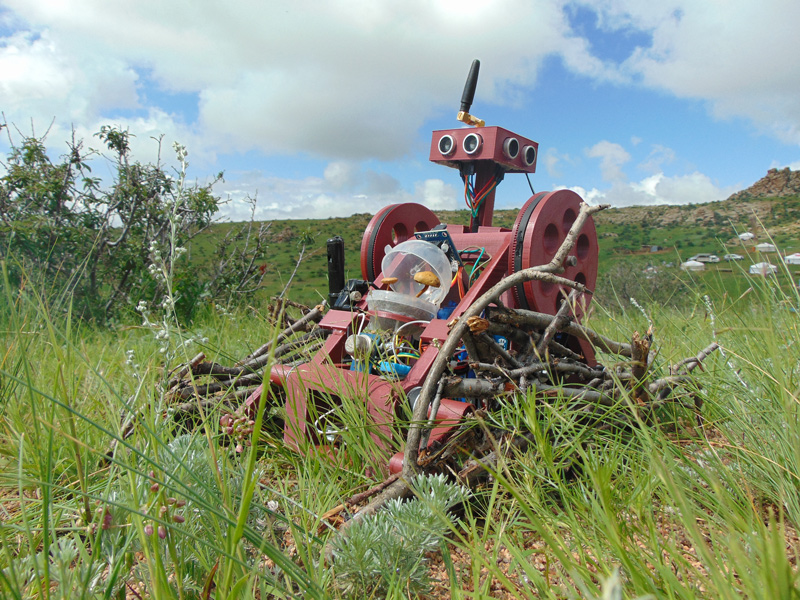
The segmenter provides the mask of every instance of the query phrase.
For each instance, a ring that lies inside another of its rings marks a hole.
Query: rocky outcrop
[[[748,188],[732,195],[728,200],[737,199],[742,199],[764,197],[783,197],[800,195],[800,171],[793,171],[787,167],[783,169],[769,169],[767,175]]]

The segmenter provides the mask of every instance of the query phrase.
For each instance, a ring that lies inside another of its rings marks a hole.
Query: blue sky
[[[471,59],[481,59],[481,74],[472,113],[540,143],[540,159],[532,183],[536,191],[569,187],[591,201],[618,205],[717,201],[761,178],[770,167],[800,167],[800,41],[800,2],[793,0],[669,0],[657,3],[640,0],[565,1],[561,0],[324,0],[211,2],[176,0],[0,0],[0,105],[11,136],[0,139],[2,153],[23,134],[48,132],[51,154],[62,154],[73,129],[90,146],[100,146],[92,134],[105,124],[124,126],[135,136],[134,153],[141,160],[154,160],[158,147],[152,138],[163,135],[166,159],[175,139],[188,147],[192,175],[202,181],[222,170],[226,179],[215,191],[230,200],[223,211],[232,220],[247,217],[246,197],[257,198],[256,215],[261,219],[326,217],[376,211],[389,203],[417,201],[436,209],[464,206],[457,172],[427,162],[431,131],[459,126],[454,119]],[[531,193],[523,175],[510,175],[497,192],[497,207],[519,207]]]

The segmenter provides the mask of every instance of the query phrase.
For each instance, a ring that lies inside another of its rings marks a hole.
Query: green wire
[[[469,277],[468,281],[471,283],[478,265],[485,252],[485,247],[484,247],[480,249],[480,253],[478,257],[473,265],[469,275]]]

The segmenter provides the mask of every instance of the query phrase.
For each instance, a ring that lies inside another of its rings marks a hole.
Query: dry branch
[[[403,467],[403,479],[411,479],[418,469],[417,463],[422,432],[420,424],[424,422],[436,387],[444,372],[447,362],[461,342],[468,325],[469,318],[480,315],[490,304],[497,303],[504,292],[519,284],[534,280],[549,282],[586,292],[585,285],[552,274],[558,272],[563,272],[563,263],[568,253],[574,245],[580,232],[589,216],[604,209],[605,205],[591,207],[584,202],[581,206],[578,214],[564,241],[554,257],[547,265],[525,269],[506,277],[480,297],[465,312],[454,326],[440,350],[430,369],[414,408],[412,420],[407,437]]]

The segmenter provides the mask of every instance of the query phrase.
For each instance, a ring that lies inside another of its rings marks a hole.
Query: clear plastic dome
[[[438,308],[448,293],[452,279],[451,264],[444,251],[430,242],[419,240],[408,240],[388,249],[382,263],[382,270],[384,278],[392,277],[398,280],[389,287],[394,292],[433,304]]]

